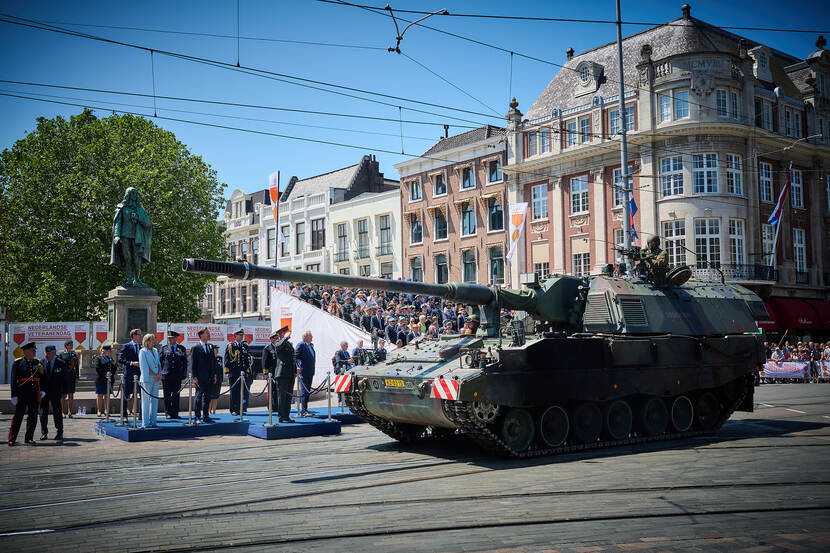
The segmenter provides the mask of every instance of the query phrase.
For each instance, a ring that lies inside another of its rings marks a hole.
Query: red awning
[[[820,328],[826,329],[830,330],[830,302],[822,300],[805,300],[819,315]]]
[[[762,329],[767,331],[774,330],[778,330],[778,324],[775,313],[769,303],[763,302],[769,315],[769,319],[758,321],[758,326]]]
[[[769,304],[774,312],[774,315],[779,327],[783,329],[817,329],[822,328],[818,315],[815,309],[805,300],[794,298],[778,298],[774,297],[769,299]]]

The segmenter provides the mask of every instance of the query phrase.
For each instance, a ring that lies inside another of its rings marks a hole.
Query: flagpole
[[[630,192],[628,182],[627,146],[624,87],[621,18],[620,0],[616,0],[616,13],[618,66],[619,80],[619,115],[621,138],[621,169],[623,196],[623,216],[624,248],[631,249],[631,237]],[[626,273],[631,274],[631,259],[627,256],[623,258],[626,268]]]
[[[778,203],[781,203],[781,212],[776,223],[776,230],[772,248],[772,266],[777,267],[777,245],[783,218],[784,209],[784,205],[790,182],[790,176],[792,168],[792,161],[790,161],[787,172],[786,181],[782,195]]]

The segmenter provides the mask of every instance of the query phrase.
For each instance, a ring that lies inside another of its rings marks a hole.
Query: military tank
[[[475,335],[444,335],[438,340],[420,340],[391,352],[383,363],[351,367],[345,400],[351,411],[396,440],[412,441],[464,433],[489,452],[503,456],[524,457],[652,441],[684,438],[715,432],[736,410],[753,411],[754,371],[763,360],[762,337],[757,334],[757,321],[768,317],[760,297],[738,285],[690,280],[688,268],[654,279],[600,275],[585,277],[557,275],[541,280],[526,274],[521,291],[466,283],[435,284],[277,269],[236,262],[184,259],[183,271],[245,279],[272,279],[435,296],[477,307],[480,325]],[[512,320],[502,320],[506,309],[514,314]]]

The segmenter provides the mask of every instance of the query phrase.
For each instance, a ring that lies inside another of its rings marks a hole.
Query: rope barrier
[[[139,383],[139,388],[142,392],[147,394],[150,397],[156,399],[163,399],[163,397],[160,397],[152,394],[147,390],[143,387],[142,383]]]

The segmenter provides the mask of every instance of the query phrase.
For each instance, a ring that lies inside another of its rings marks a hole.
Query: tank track
[[[692,430],[684,432],[666,433],[654,436],[631,436],[625,439],[600,441],[586,444],[573,444],[550,448],[529,449],[522,452],[516,451],[507,445],[488,425],[479,422],[473,417],[470,402],[444,400],[443,405],[446,416],[455,423],[463,433],[469,436],[485,450],[495,455],[506,457],[526,458],[569,453],[603,448],[682,439],[697,436],[715,434],[741,404],[746,394],[746,386],[744,386],[736,400],[731,405],[724,409],[722,416],[710,430]]]
[[[415,425],[402,425],[377,416],[368,411],[363,401],[361,392],[357,389],[344,394],[345,398],[345,403],[352,413],[360,417],[368,423],[387,435],[398,441],[405,442],[411,442],[420,438],[424,431],[424,427],[419,427]]]

